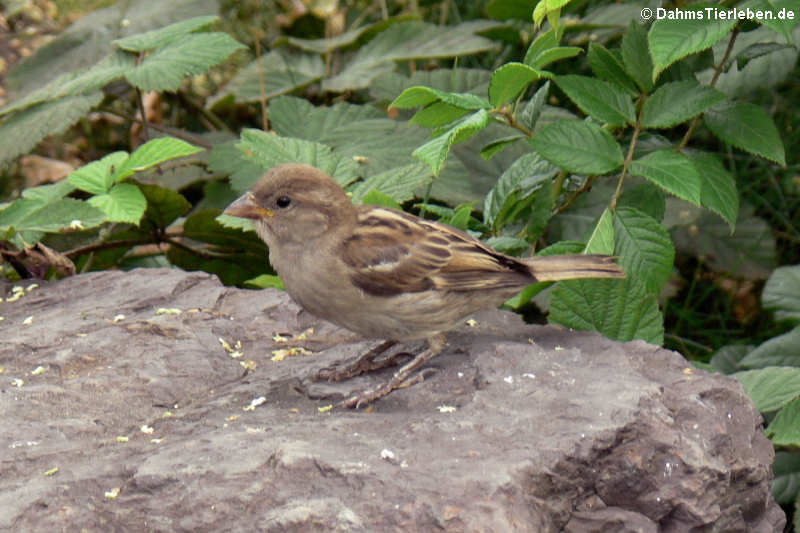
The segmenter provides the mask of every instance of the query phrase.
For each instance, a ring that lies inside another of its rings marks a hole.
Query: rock
[[[154,269],[79,275],[39,286],[16,301],[0,303],[2,342],[0,346],[0,433],[4,452],[0,466],[0,530],[29,531],[77,530],[104,531],[360,531],[701,532],[782,532],[785,517],[770,495],[772,446],[762,433],[762,419],[736,380],[694,369],[678,354],[642,342],[616,343],[597,334],[526,325],[512,313],[491,310],[474,316],[478,323],[451,333],[446,351],[431,362],[438,371],[419,385],[396,391],[366,412],[324,408],[344,394],[385,380],[390,370],[334,385],[314,383],[308,378],[319,369],[355,356],[374,345],[303,313],[281,291],[248,291],[223,287],[211,275]],[[273,350],[301,345],[315,353],[272,361]],[[244,376],[241,361],[253,361],[256,367]],[[313,326],[305,341],[290,338]],[[275,341],[278,332],[290,342]]]

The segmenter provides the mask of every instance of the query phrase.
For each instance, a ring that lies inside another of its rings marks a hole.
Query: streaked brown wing
[[[405,292],[415,292],[433,289],[460,291],[520,286],[532,280],[528,268],[519,261],[495,252],[467,234],[441,224],[425,221],[402,212],[380,207],[364,207],[360,209],[357,230],[343,243],[342,258],[355,272],[350,279],[365,292],[375,295],[389,296]]]

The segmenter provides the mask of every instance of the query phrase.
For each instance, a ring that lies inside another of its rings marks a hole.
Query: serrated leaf
[[[191,34],[180,36],[168,44],[156,50],[137,66],[125,74],[126,79],[133,85],[145,91],[175,91],[179,89],[185,77],[205,73],[210,67],[220,64],[234,52],[246,47],[225,33],[214,32],[210,33]]]
[[[749,279],[766,279],[775,267],[776,258],[775,241],[771,227],[761,218],[753,216],[750,209],[742,209],[737,222],[735,232],[731,235],[729,225],[716,215],[706,213],[702,215],[689,226],[673,231],[673,236],[676,247],[680,252],[689,254],[705,259],[713,270],[732,273],[737,276]]]
[[[485,197],[483,211],[484,222],[495,229],[499,229],[497,217],[507,206],[509,202],[509,196],[517,190],[521,193],[520,198],[526,198],[537,189],[550,181],[558,173],[558,169],[535,153],[528,153],[517,159],[500,177],[495,185]]]
[[[645,182],[634,186],[625,190],[619,198],[618,207],[631,207],[639,210],[660,223],[664,218],[667,203],[665,201],[666,194],[663,189],[648,182]]]
[[[146,200],[147,206],[144,217],[143,223],[150,223],[153,227],[162,229],[167,227],[178,218],[189,212],[192,206],[183,195],[175,191],[156,185],[144,184],[138,183],[137,185],[143,194]]]
[[[526,251],[530,248],[530,244],[524,239],[519,238],[506,235],[494,236],[486,239],[485,243],[493,249],[502,253],[515,256],[519,255]]]
[[[772,493],[777,503],[782,505],[794,503],[800,491],[800,454],[795,452],[781,451],[776,451],[773,466],[773,474]]]
[[[663,228],[659,222],[639,210],[628,207],[620,207],[615,211],[613,220],[616,243],[613,253],[619,257],[618,261],[628,275],[637,277],[642,280],[648,292],[657,295],[668,279],[672,269],[675,255],[675,250],[669,233]]]
[[[325,64],[321,57],[317,55],[288,52],[282,48],[263,55],[239,70],[218,95],[213,98],[214,103],[232,94],[237,102],[258,102],[263,98],[268,100],[306,86],[319,80],[325,75]]]
[[[45,202],[51,202],[62,198],[76,189],[66,178],[55,183],[26,189],[22,193],[22,197],[33,200],[37,200]]]
[[[608,131],[602,129],[594,124],[578,121],[561,121],[545,127],[534,137],[529,141],[535,150],[552,163],[568,171],[581,174],[603,174],[611,171],[621,166],[624,160],[621,148]]]
[[[366,205],[372,205],[386,207],[399,210],[402,210],[402,206],[390,196],[384,193],[374,189],[370,189],[362,198],[361,202]]]
[[[72,228],[73,222],[78,221],[85,230],[102,224],[106,219],[105,214],[83,201],[70,198],[63,198],[51,202],[47,202],[37,199],[19,199],[0,212],[0,233],[11,227],[17,232],[28,231],[46,232],[50,233]]]
[[[711,358],[710,362],[713,367],[724,374],[731,374],[740,370],[739,363],[753,348],[754,346],[738,344],[724,346],[716,351]]]
[[[358,177],[357,163],[350,158],[333,152],[331,148],[322,144],[303,140],[282,137],[253,129],[244,129],[241,135],[241,141],[237,146],[246,156],[250,161],[260,165],[265,171],[279,164],[297,162],[312,165],[326,172],[342,185],[346,186]],[[243,183],[242,176],[234,175],[231,179],[231,184],[234,190],[241,192],[248,190],[254,182]]]
[[[760,107],[754,104],[743,102],[731,102],[719,105],[707,111],[704,116],[705,123],[715,136],[727,143],[746,151],[773,161],[781,165],[785,165],[785,155],[784,146],[779,133],[771,117]]]
[[[390,104],[389,108],[399,108],[404,109],[428,105],[440,101],[455,107],[468,110],[491,109],[491,104],[481,97],[470,93],[454,93],[443,91],[429,87],[416,86],[406,89]]]
[[[583,330],[595,330],[612,339],[622,341],[641,339],[659,346],[663,341],[663,319],[658,307],[656,296],[647,291],[643,282],[632,276],[620,280],[605,280],[599,279],[562,281],[557,284],[551,295],[549,321],[571,328]]]
[[[286,38],[286,42],[303,50],[317,54],[327,54],[339,48],[350,46],[369,38],[369,34],[378,33],[392,25],[410,18],[409,16],[403,16],[390,18],[373,24],[368,24],[332,37],[317,39],[306,39],[289,36]]]
[[[432,103],[415,113],[410,122],[422,127],[435,128],[449,124],[469,113],[469,110],[461,108],[440,101]]]
[[[480,154],[483,159],[490,160],[495,155],[512,144],[522,139],[527,139],[526,135],[511,135],[513,136],[504,137],[493,141],[481,148]]]
[[[390,197],[397,203],[409,201],[414,197],[414,191],[429,184],[433,178],[430,168],[422,164],[415,163],[406,166],[392,169],[388,171],[371,176],[363,181],[358,183],[351,189],[353,201],[357,203],[366,203],[364,199],[365,195],[372,191],[377,191]]]
[[[660,150],[633,161],[630,167],[631,174],[642,177],[656,184],[668,192],[697,205],[701,203],[701,178],[691,160],[684,155],[670,150]]]
[[[739,200],[735,178],[727,171],[719,160],[714,155],[698,152],[690,152],[689,156],[702,179],[701,186],[701,201],[702,205],[720,215],[729,225],[733,234],[739,209]]]
[[[238,141],[231,141],[214,146],[208,154],[208,169],[221,175],[230,174],[231,184],[235,183],[240,184],[243,188],[233,188],[237,194],[241,194],[257,181],[265,172],[265,168],[261,165],[251,161],[247,157],[242,151],[237,148]]]
[[[626,31],[623,35],[621,49],[625,70],[635,82],[642,92],[647,93],[652,92],[654,79],[653,72],[653,63],[648,52],[647,35],[643,27],[636,20],[631,20]]]
[[[535,58],[530,64],[531,67],[535,69],[541,69],[554,62],[563,59],[573,57],[583,52],[583,49],[579,47],[554,47],[544,51]]]
[[[599,78],[609,82],[626,91],[632,96],[636,96],[640,93],[633,79],[628,75],[622,62],[617,56],[612,53],[601,44],[593,42],[590,43],[587,58],[592,72]]]
[[[381,33],[360,49],[339,74],[323,81],[322,90],[339,92],[367,88],[372,80],[394,69],[394,62],[416,59],[453,57],[473,54],[490,50],[496,48],[495,43],[475,33],[502,26],[502,23],[483,20],[475,20],[452,26],[438,26],[418,21],[402,22],[395,24]]]
[[[495,70],[492,76],[489,87],[489,100],[492,105],[497,108],[510,101],[515,99],[521,93],[527,89],[529,85],[539,78],[539,72],[532,68],[522,63],[510,62]]]
[[[118,182],[135,173],[157,165],[171,159],[191,155],[203,151],[203,149],[192,145],[180,139],[169,137],[164,137],[151,140],[137,148],[114,172],[113,180]]]
[[[535,38],[529,46],[523,61],[527,65],[532,66],[533,62],[547,50],[551,49],[557,46],[559,41],[559,34],[555,28],[552,28],[547,31],[542,33]]]
[[[182,36],[208,26],[219,19],[216,15],[194,17],[157,29],[133,35],[112,41],[113,44],[124,50],[132,52],[137,52],[149,50],[164,46]]]
[[[745,356],[739,363],[742,368],[785,367],[800,367],[800,352],[797,347],[800,346],[800,325],[786,333],[772,338],[760,345]]]
[[[692,80],[667,83],[659,87],[646,101],[643,108],[642,125],[648,128],[668,128],[688,120],[705,111],[712,106],[726,99],[725,94],[711,87],[700,85]]]
[[[107,155],[101,159],[87,164],[74,171],[67,177],[67,181],[72,185],[77,188],[92,194],[105,194],[110,188],[114,182],[113,177],[114,172],[128,159],[128,153],[123,151],[118,151]]]
[[[102,101],[103,97],[102,92],[96,91],[88,94],[68,97],[54,101],[36,104],[14,114],[0,125],[0,152],[0,164],[29,151],[47,136],[60,134],[79,120]]]
[[[558,85],[577,106],[587,114],[601,121],[613,126],[621,126],[627,122],[632,123],[636,120],[634,107],[631,98],[628,94],[608,83],[594,78],[576,75],[557,76],[555,80]]]
[[[762,294],[762,303],[764,308],[775,312],[775,318],[780,321],[787,320],[800,324],[800,265],[778,267],[772,274],[767,281]]]
[[[550,82],[548,79],[534,94],[530,101],[525,106],[520,113],[519,120],[524,126],[533,131],[539,118],[548,95]]]
[[[138,224],[142,217],[147,206],[146,200],[139,188],[132,184],[126,183],[117,183],[106,193],[94,196],[89,199],[88,203],[104,212],[106,215],[107,220],[114,222],[125,222]]]
[[[375,79],[370,87],[370,94],[375,101],[382,102],[390,102],[402,93],[405,89],[416,86],[430,87],[451,93],[469,93],[481,96],[487,94],[489,82],[491,78],[491,71],[482,69],[459,67],[453,69],[443,68],[435,70],[418,70],[409,77],[395,72],[387,73]]]
[[[758,410],[764,413],[774,412],[786,405],[800,394],[800,368],[774,366],[735,373],[731,375],[740,381]]]
[[[800,447],[800,395],[781,409],[766,429],[766,435],[773,443],[776,446]]]
[[[412,154],[432,168],[435,175],[438,175],[453,144],[467,139],[486,126],[489,116],[486,110],[481,109],[458,121],[455,125],[437,137],[417,148]]]
[[[587,242],[585,249],[585,253],[598,254],[605,254],[609,255],[614,254],[615,246],[615,231],[613,223],[613,217],[610,210],[607,207],[603,212],[598,221]]]
[[[658,75],[673,63],[689,55],[709,48],[728,34],[737,23],[737,19],[724,19],[713,17],[693,18],[687,15],[686,18],[678,20],[661,19],[654,22],[648,34],[648,43],[653,62],[653,80],[657,79]],[[696,5],[680,11],[704,14],[702,6]]]

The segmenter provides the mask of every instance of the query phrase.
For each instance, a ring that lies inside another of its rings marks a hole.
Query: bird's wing
[[[518,287],[533,281],[528,268],[524,263],[494,251],[469,235],[445,225],[423,220],[399,211],[378,207],[362,207],[359,211],[358,221],[354,232],[342,243],[342,256],[346,264],[353,268],[352,281],[365,292],[375,295],[389,296],[401,293],[438,289],[458,291]]]

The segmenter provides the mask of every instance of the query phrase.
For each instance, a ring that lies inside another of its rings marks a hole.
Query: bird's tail
[[[526,259],[525,263],[529,266],[533,275],[537,281],[555,281],[586,278],[625,278],[625,273],[616,263],[616,257],[598,254],[579,254],[577,255],[565,255],[543,256]]]

